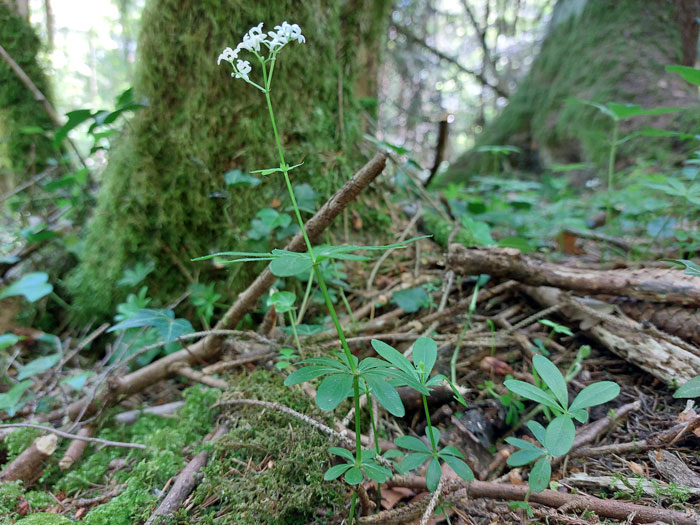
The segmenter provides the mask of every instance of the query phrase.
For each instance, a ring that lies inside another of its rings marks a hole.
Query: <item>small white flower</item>
[[[267,34],[272,38],[268,42],[270,49],[273,50],[278,47],[282,47],[289,41],[284,35],[271,31]]]
[[[234,59],[236,59],[238,55],[238,50],[233,51],[230,47],[226,47],[223,51],[218,58],[217,65],[221,65],[220,64],[222,60],[232,63]]]
[[[241,60],[237,61],[235,78],[242,78],[246,80],[249,80],[248,74],[250,73],[252,69],[250,65],[249,61]]]

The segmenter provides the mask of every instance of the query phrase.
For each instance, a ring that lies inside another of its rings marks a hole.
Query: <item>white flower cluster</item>
[[[241,50],[247,50],[259,56],[261,45],[265,45],[269,49],[271,53],[277,52],[289,42],[294,40],[300,43],[305,43],[305,38],[298,24],[290,24],[285,21],[281,25],[275,26],[275,31],[271,31],[266,34],[263,31],[263,22],[253,27],[245,34],[242,40],[237,46],[235,50],[229,47],[225,48],[218,58],[217,64],[220,64],[222,60],[230,63],[235,71],[231,74],[236,78],[242,78],[248,81],[251,68],[249,61],[238,59],[238,55]]]

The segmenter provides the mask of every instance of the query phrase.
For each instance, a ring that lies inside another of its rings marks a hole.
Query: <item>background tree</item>
[[[19,180],[23,180],[40,171],[46,166],[46,161],[55,154],[50,139],[33,128],[39,128],[47,131],[54,128],[51,120],[40,103],[36,101],[30,92],[5,61],[0,60],[0,193],[4,192]],[[24,71],[45,96],[50,97],[49,83],[37,58],[41,45],[40,41],[28,20],[28,7],[25,1],[6,0],[0,2],[0,44],[11,57]]]
[[[377,17],[388,9],[387,0],[278,2],[150,0],[143,13],[134,88],[149,100],[149,107],[139,112],[112,155],[102,180],[97,209],[89,227],[80,265],[71,280],[75,307],[87,316],[110,314],[116,302],[128,291],[115,286],[125,268],[140,261],[152,260],[156,268],[147,281],[152,295],[162,298],[181,293],[189,281],[196,280],[204,265],[189,263],[190,258],[220,250],[245,249],[246,232],[255,213],[280,198],[285,209],[283,181],[276,176],[265,178],[259,186],[227,189],[223,174],[236,168],[245,171],[276,166],[276,149],[258,147],[271,137],[265,109],[254,89],[230,78],[230,70],[215,64],[222,47],[235,45],[250,27],[262,21],[269,27],[285,20],[301,25],[309,44],[284,51],[277,69],[273,95],[277,120],[285,131],[288,161],[305,165],[295,171],[295,182],[308,182],[324,196],[328,194],[358,166],[357,152],[351,147],[358,135],[358,109],[353,92],[356,79],[367,73],[357,67],[358,39],[367,43],[382,36],[381,26],[364,22],[363,16]],[[239,288],[254,272],[254,267],[240,268],[229,283],[229,290]]]
[[[665,71],[665,66],[689,61],[687,39],[691,39],[682,9],[687,2],[650,1],[642,4],[631,0],[612,2],[604,0],[560,0],[556,6],[549,31],[527,77],[521,82],[500,116],[486,126],[475,145],[513,145],[523,149],[523,154],[513,157],[520,167],[539,167],[546,162],[587,162],[602,163],[607,155],[610,121],[593,108],[565,103],[567,98],[573,97],[600,102],[635,103],[647,108],[668,106],[685,107],[698,105],[697,91],[679,76]],[[459,158],[441,180],[446,183],[489,168],[492,159],[472,149]],[[646,139],[644,150],[637,149],[631,141],[620,151],[619,160],[636,156],[652,160],[658,155],[668,155],[669,141],[663,140],[664,148]],[[696,117],[680,116],[657,117],[654,122],[658,127],[671,126],[687,131],[694,128]],[[626,121],[627,126],[650,126],[648,118]]]

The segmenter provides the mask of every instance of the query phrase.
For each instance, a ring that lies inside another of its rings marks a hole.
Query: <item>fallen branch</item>
[[[88,445],[88,441],[76,439],[71,442],[63,456],[59,462],[59,468],[62,470],[67,470],[77,461],[78,461],[84,452]],[[77,435],[81,437],[91,437],[94,432],[94,426],[85,426],[78,431]]]
[[[669,485],[663,481],[651,480],[640,478],[623,478],[612,476],[593,476],[583,473],[575,473],[562,480],[562,483],[576,487],[585,487],[589,489],[607,489],[632,493],[636,493],[637,490],[641,490],[646,496],[658,497],[664,493],[668,494],[669,489]],[[674,490],[696,496],[700,496],[700,488],[696,488],[682,485],[677,485]]]
[[[186,466],[177,477],[171,489],[158,507],[149,518],[145,525],[152,525],[158,517],[163,517],[172,516],[182,503],[192,491],[195,485],[199,472],[206,464],[209,458],[209,450],[203,450],[196,455]],[[223,435],[228,431],[227,426],[221,426],[204,441],[211,442]]]
[[[12,424],[0,424],[0,429],[5,428],[33,428],[45,431],[67,439],[80,440],[100,444],[105,446],[109,446],[125,448],[146,449],[146,445],[135,443],[119,442],[101,439],[92,437],[73,434],[49,427],[30,423],[14,423]]]
[[[57,446],[58,440],[56,435],[51,434],[39,437],[0,472],[0,482],[11,481],[22,481],[24,488],[33,485],[39,478],[43,472],[44,462],[48,458],[53,454]]]
[[[637,441],[618,443],[596,447],[586,447],[575,450],[569,453],[569,457],[585,457],[610,454],[619,454],[634,451],[643,451],[651,449],[664,447],[669,445],[680,439],[682,435],[691,432],[700,427],[700,416],[697,416],[690,420],[679,424],[671,428],[658,433],[653,434],[645,439]]]
[[[128,425],[135,423],[142,414],[149,414],[164,417],[168,417],[174,413],[185,404],[184,401],[177,401],[161,405],[139,409],[132,410],[120,413],[115,416],[115,421],[118,423]]]
[[[529,495],[529,502],[556,508],[565,507],[567,511],[582,510],[594,512],[600,517],[616,519],[631,519],[630,523],[652,523],[657,521],[679,525],[697,525],[700,520],[700,516],[692,510],[684,512],[674,510],[640,505],[614,500],[601,499],[592,496],[568,493],[549,490],[545,490],[539,493]],[[523,501],[529,491],[529,486],[479,481],[465,482],[455,480],[446,485],[444,498],[447,502],[467,498],[485,498],[510,501]],[[389,482],[389,486],[410,486],[416,488],[425,488],[425,480],[416,476],[407,478],[397,478]],[[395,521],[384,521],[385,515],[390,518],[392,511],[386,511],[370,517],[360,519],[360,523],[395,523]],[[407,521],[420,516],[420,505],[413,516],[403,516]],[[407,481],[411,485],[403,485]],[[424,498],[419,504],[428,498]]]
[[[217,388],[221,390],[225,390],[228,389],[228,383],[224,380],[212,377],[201,372],[193,369],[185,364],[180,362],[181,363],[175,363],[171,366],[171,370],[191,380],[213,388]]]
[[[573,297],[555,288],[541,287],[525,287],[526,293],[542,304],[547,306],[564,304],[559,313],[571,320],[580,321],[581,328],[597,339],[613,353],[642,369],[667,384],[683,383],[700,373],[700,351],[689,352],[689,345],[666,333],[659,337],[658,331],[652,330],[620,314],[614,316],[587,306],[582,299]]]
[[[449,246],[448,264],[458,275],[477,275],[484,272],[494,277],[513,279],[532,286],[548,286],[590,294],[624,296],[647,301],[685,305],[700,306],[700,281],[678,269],[665,269],[647,268],[636,270],[593,270],[567,267],[562,265],[547,263],[522,254],[519,250],[510,248],[467,248],[457,243]]]

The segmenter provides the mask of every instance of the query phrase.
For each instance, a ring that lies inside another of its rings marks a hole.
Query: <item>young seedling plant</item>
[[[583,389],[570,404],[566,380],[556,366],[548,359],[540,354],[533,357],[533,370],[542,380],[546,388],[540,388],[529,383],[513,379],[505,381],[505,386],[512,392],[537,403],[550,410],[554,416],[546,427],[535,421],[528,422],[527,426],[534,436],[540,446],[524,440],[512,437],[506,439],[506,442],[518,448],[507,460],[508,465],[516,467],[535,463],[531,470],[529,478],[529,492],[536,493],[543,491],[549,484],[551,476],[551,462],[553,458],[567,454],[573,445],[576,432],[574,420],[584,423],[588,420],[588,408],[605,403],[617,397],[620,391],[619,385],[610,381],[603,381],[591,384]]]

